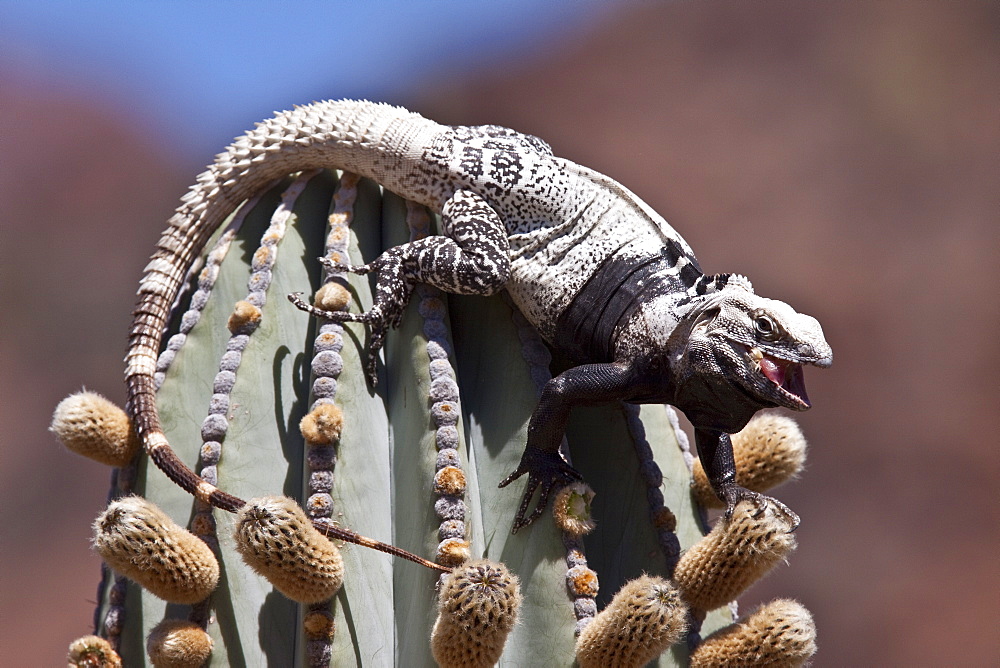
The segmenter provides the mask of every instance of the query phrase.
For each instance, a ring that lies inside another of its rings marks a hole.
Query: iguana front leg
[[[583,364],[569,369],[546,383],[538,404],[531,416],[528,427],[527,442],[517,469],[498,485],[502,488],[527,473],[528,482],[513,524],[512,533],[530,524],[541,515],[554,488],[583,478],[560,454],[559,450],[571,409],[575,406],[600,403],[627,398],[634,391],[635,375],[629,365],[622,363]],[[536,489],[540,491],[539,501],[529,517],[524,516]]]
[[[432,235],[388,249],[372,262],[362,265],[350,265],[319,258],[328,269],[349,271],[358,274],[377,273],[373,306],[363,313],[323,310],[306,303],[297,292],[287,297],[296,307],[317,317],[340,322],[363,322],[369,326],[368,359],[364,371],[371,386],[377,386],[376,361],[389,329],[398,326],[416,283],[425,283],[452,294],[491,295],[502,289],[510,278],[509,243],[506,230],[499,216],[484,198],[471,191],[458,189],[443,205],[441,210],[443,235]]]
[[[737,503],[744,499],[752,501],[762,513],[763,506],[769,503],[776,507],[791,520],[792,531],[800,524],[799,516],[789,509],[786,505],[774,498],[748,489],[737,484],[734,456],[730,434],[709,429],[695,428],[695,436],[700,460],[715,493],[726,505],[726,518],[731,517]]]

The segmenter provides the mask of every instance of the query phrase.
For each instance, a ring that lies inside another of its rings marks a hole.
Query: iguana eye
[[[763,314],[757,314],[754,318],[754,326],[757,334],[766,340],[775,340],[780,334],[780,329],[777,323],[769,315]]]

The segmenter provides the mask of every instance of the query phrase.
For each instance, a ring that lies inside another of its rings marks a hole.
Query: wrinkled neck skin
[[[809,408],[800,365],[830,366],[832,353],[815,319],[798,313],[784,303],[756,296],[750,289],[729,286],[719,292],[694,299],[680,299],[668,294],[651,300],[633,316],[616,341],[615,358],[630,365],[636,380],[636,392],[626,400],[637,403],[668,403],[683,411],[695,428],[734,433],[742,429],[754,414],[763,408],[780,407],[803,411]]]
[[[627,400],[637,403],[668,403],[682,411],[694,427],[713,429],[733,433],[740,430],[758,410],[767,406],[738,389],[730,380],[739,370],[730,358],[717,355],[711,348],[698,341],[691,345],[691,333],[709,304],[704,300],[690,303],[678,312],[673,298],[666,296],[646,305],[634,316],[619,337],[616,358],[629,361],[637,378],[636,393]],[[705,369],[715,371],[707,374],[698,372]]]

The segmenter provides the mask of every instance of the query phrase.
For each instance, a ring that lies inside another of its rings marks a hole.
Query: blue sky
[[[494,1],[445,0],[341,2],[172,1],[46,0],[24,1],[0,0],[0,74],[48,88],[71,90],[128,107],[137,120],[166,135],[179,157],[212,153],[251,123],[291,104],[332,97],[363,97],[393,101],[427,81],[493,64],[506,65],[536,53],[594,18],[612,3],[595,0],[516,0]]]

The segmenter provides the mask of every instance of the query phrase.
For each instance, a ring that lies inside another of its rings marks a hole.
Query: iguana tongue
[[[776,360],[765,356],[760,360],[761,371],[771,381],[780,386],[784,385],[785,375],[785,368]]]
[[[799,398],[806,406],[810,405],[804,382],[804,373],[801,365],[765,356],[760,361],[762,373],[770,380],[788,392]]]

